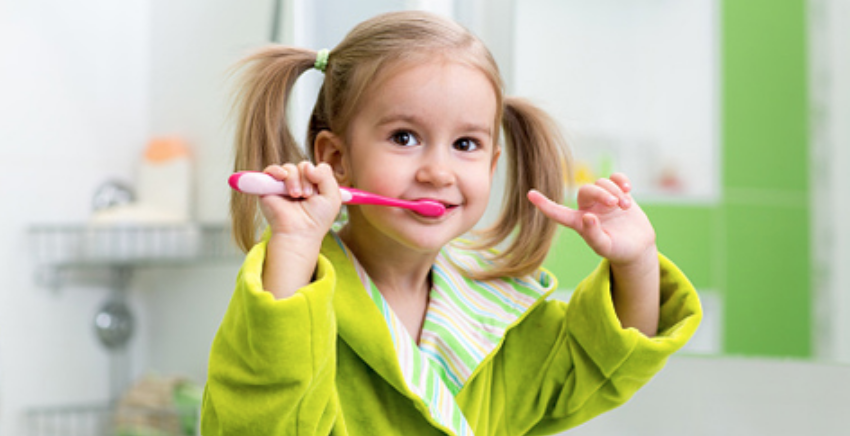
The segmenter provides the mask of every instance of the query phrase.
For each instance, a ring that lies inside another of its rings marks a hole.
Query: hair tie
[[[314,68],[324,73],[328,62],[330,51],[327,49],[322,49],[317,52],[316,60],[314,64]]]

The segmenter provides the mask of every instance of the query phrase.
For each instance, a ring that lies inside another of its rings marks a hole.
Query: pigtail
[[[235,171],[262,171],[267,165],[301,161],[307,158],[291,133],[287,120],[287,105],[290,93],[298,77],[313,67],[316,57],[315,51],[282,46],[271,46],[255,53],[236,65],[236,70],[243,70],[235,98],[234,108],[236,112]],[[233,236],[238,246],[246,253],[256,242],[257,232],[262,221],[256,198],[232,191],[230,204]]]
[[[547,255],[558,225],[541,213],[527,198],[528,190],[536,189],[554,201],[563,201],[567,177],[571,161],[566,143],[556,123],[549,115],[526,100],[513,97],[505,97],[502,121],[507,159],[506,171],[507,183],[505,198],[500,217],[492,226],[478,233],[478,248],[487,249],[497,246],[510,238],[510,243],[494,256],[495,267],[486,271],[471,273],[474,278],[484,279],[509,276],[516,277],[532,273],[541,266]]]

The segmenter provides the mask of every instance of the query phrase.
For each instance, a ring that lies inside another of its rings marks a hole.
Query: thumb
[[[583,226],[581,213],[568,207],[554,202],[538,191],[536,190],[530,190],[527,195],[528,199],[547,217],[557,222],[578,232],[581,232]]]

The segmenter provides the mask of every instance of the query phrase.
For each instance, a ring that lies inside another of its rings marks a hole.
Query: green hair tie
[[[322,49],[318,51],[315,63],[314,64],[314,68],[324,73],[328,62],[330,51],[327,49]]]

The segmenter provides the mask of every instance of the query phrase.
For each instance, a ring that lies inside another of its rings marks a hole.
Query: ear
[[[349,186],[351,175],[350,168],[347,157],[347,151],[341,138],[326,129],[318,133],[314,143],[314,154],[317,164],[323,162],[331,166],[337,181],[340,186]]]
[[[492,160],[491,165],[491,180],[494,175],[496,168],[497,168],[498,160],[500,156],[502,151],[501,147],[498,147],[494,148]]]

